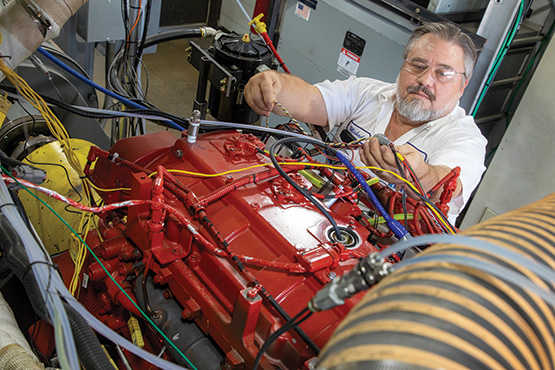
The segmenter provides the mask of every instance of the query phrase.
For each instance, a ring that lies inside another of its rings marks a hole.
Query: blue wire
[[[87,78],[75,70],[70,67],[43,48],[39,46],[38,52],[55,64],[75,77],[83,82],[107,95],[118,100],[127,106],[132,108],[144,110],[149,109],[147,107],[132,101],[99,85],[93,81]],[[168,121],[169,125],[178,130],[183,131],[184,129],[183,127],[172,121]]]
[[[381,215],[385,220],[387,224],[391,231],[395,234],[397,238],[402,239],[411,235],[408,232],[402,225],[402,224],[390,216],[365,180],[361,173],[356,169],[353,165],[340,151],[336,151],[335,154],[337,157],[347,168],[355,177],[365,191],[368,195],[371,201]]]
[[[428,156],[426,152],[420,149],[411,143],[409,142],[405,143],[409,145],[418,151],[422,154],[424,155],[424,160],[427,164],[427,158]]]

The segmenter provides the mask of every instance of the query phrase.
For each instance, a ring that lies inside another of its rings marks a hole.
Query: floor
[[[147,99],[163,111],[185,117],[189,117],[192,111],[193,101],[196,91],[198,72],[187,62],[186,55],[189,40],[176,40],[159,44],[155,53],[145,54],[143,58],[146,68],[143,72],[143,81],[146,89],[148,82]],[[97,82],[104,86],[104,56],[97,52],[95,56],[94,75]],[[147,133],[166,129],[155,124],[147,122]],[[106,128],[107,135],[111,131],[108,124]],[[99,96],[101,105],[103,100],[103,96]]]

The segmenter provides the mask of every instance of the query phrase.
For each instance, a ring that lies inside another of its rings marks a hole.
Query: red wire
[[[141,0],[139,0],[139,9],[137,13],[137,16],[132,27],[131,28],[128,35],[127,34],[126,42],[129,42],[130,37],[133,31],[137,25],[141,16],[142,13]]]

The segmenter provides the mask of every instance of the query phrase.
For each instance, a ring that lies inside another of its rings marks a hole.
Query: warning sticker
[[[356,75],[358,68],[360,64],[360,57],[347,49],[342,47],[337,64],[337,68],[338,72],[345,74],[350,77],[351,76]]]
[[[295,15],[305,20],[305,21],[309,21],[311,12],[311,8],[305,4],[301,3],[303,2],[298,1],[296,6],[295,9]]]

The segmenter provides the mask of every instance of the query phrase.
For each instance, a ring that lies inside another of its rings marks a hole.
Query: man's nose
[[[429,87],[431,87],[435,81],[433,70],[432,68],[429,68],[417,77],[417,81],[424,86]]]

